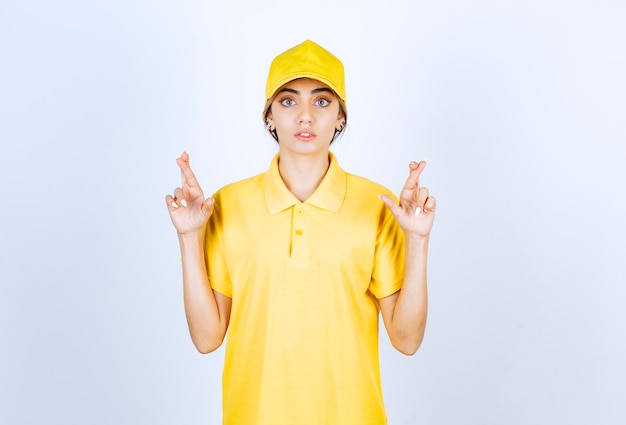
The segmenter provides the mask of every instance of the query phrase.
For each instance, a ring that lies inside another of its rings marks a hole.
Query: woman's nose
[[[301,108],[298,117],[298,123],[303,124],[311,123],[313,119],[312,114],[311,107],[308,105],[304,104]]]

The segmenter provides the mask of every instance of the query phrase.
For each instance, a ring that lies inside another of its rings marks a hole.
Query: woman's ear
[[[269,112],[267,113],[265,121],[266,129],[271,132],[275,130],[275,126],[271,112]]]
[[[275,124],[273,117],[270,110],[266,115],[265,120],[266,129],[276,141],[277,142],[279,142]]]
[[[345,119],[345,115],[343,112],[339,112],[341,113],[339,114],[336,126],[336,130],[340,132],[341,131],[342,131],[345,126],[346,121]]]

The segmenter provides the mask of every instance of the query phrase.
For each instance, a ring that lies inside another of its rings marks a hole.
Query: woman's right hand
[[[165,199],[170,216],[176,230],[180,236],[191,234],[203,231],[204,226],[213,211],[213,199],[209,198],[205,199],[203,192],[195,177],[189,165],[189,155],[184,151],[176,161],[181,171],[182,181],[182,187],[179,187],[174,190],[173,196],[168,194]]]

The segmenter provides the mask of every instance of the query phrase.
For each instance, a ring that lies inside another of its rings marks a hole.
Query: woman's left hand
[[[426,166],[426,162],[422,161],[418,163],[412,161],[409,165],[409,175],[399,197],[399,204],[395,203],[392,198],[386,195],[381,195],[381,199],[390,210],[407,236],[411,235],[425,238],[429,236],[434,220],[436,201],[434,197],[430,195],[427,187],[420,187],[419,182],[420,175]]]

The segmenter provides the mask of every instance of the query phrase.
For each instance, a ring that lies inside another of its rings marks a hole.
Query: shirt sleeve
[[[228,271],[223,242],[224,233],[223,218],[219,194],[214,194],[214,210],[207,223],[205,245],[208,276],[211,287],[216,291],[228,297],[232,298],[232,284]]]
[[[401,289],[404,276],[404,235],[396,220],[388,209],[384,207],[384,214],[381,219],[382,224],[380,225],[376,242],[374,263],[370,287],[370,291],[376,298],[383,298],[392,294]]]

